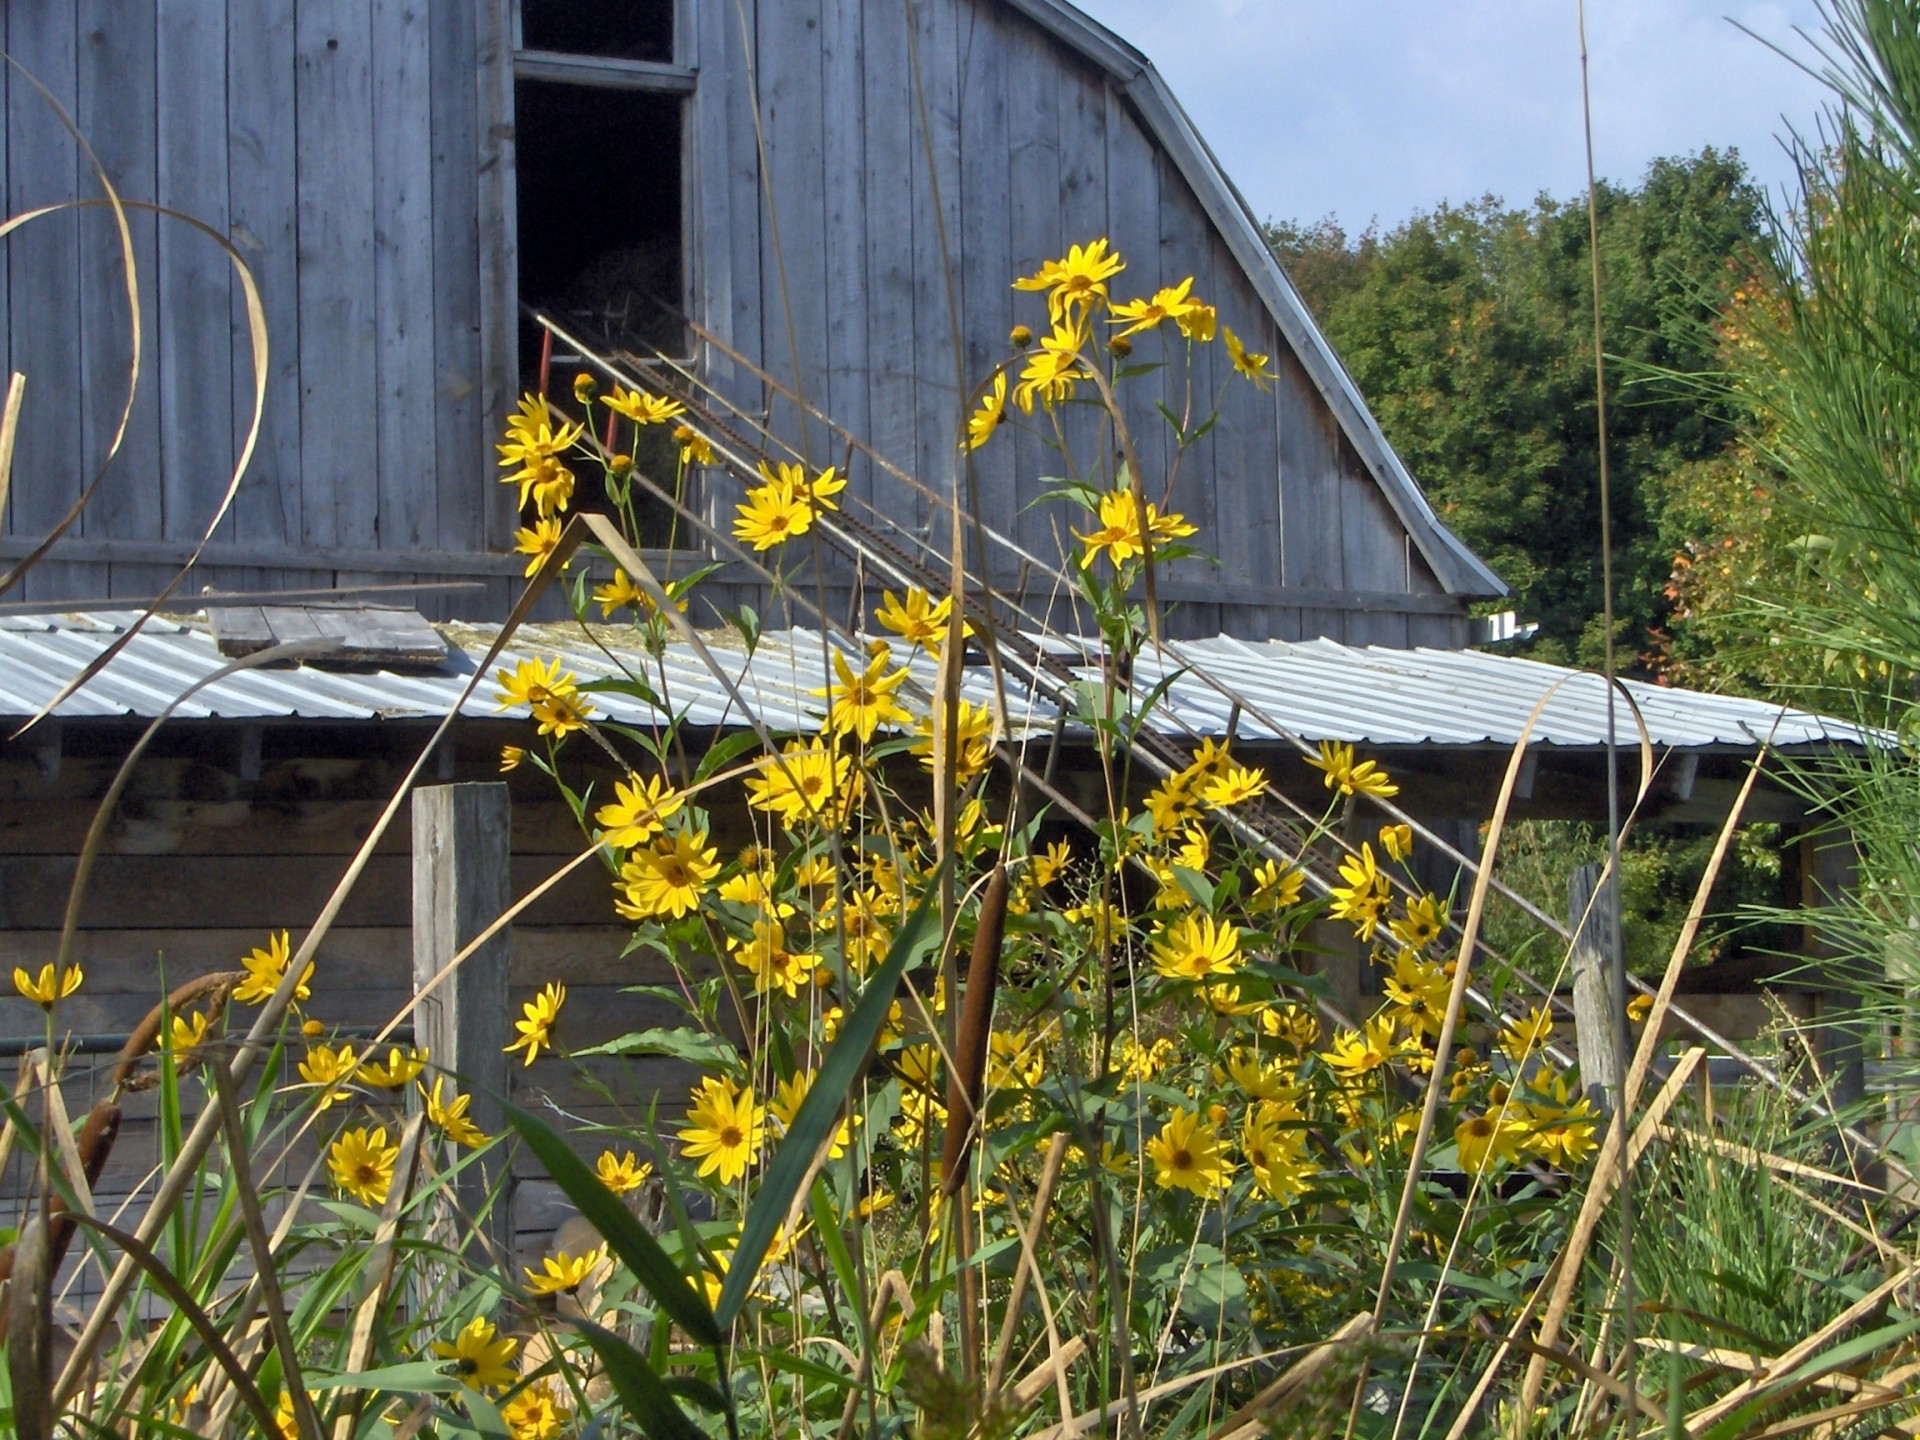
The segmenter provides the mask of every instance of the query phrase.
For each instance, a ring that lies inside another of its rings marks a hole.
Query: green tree
[[[1597,433],[1592,359],[1589,236],[1585,198],[1515,209],[1490,196],[1416,216],[1389,233],[1349,237],[1335,221],[1273,226],[1271,240],[1391,439],[1448,523],[1508,580],[1523,618],[1539,621],[1541,657],[1596,663],[1603,648]],[[1695,156],[1655,161],[1635,189],[1602,183],[1597,190],[1605,340],[1614,362],[1608,374],[1619,641],[1629,655],[1647,646],[1666,621],[1674,533],[1665,513],[1671,493],[1660,478],[1723,453],[1735,435],[1730,408],[1696,392],[1629,385],[1626,377],[1653,372],[1698,375],[1719,363],[1712,320],[1750,264],[1749,250],[1764,232],[1762,202],[1736,152],[1707,149]]]

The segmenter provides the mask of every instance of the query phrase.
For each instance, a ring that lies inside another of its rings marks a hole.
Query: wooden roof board
[[[220,655],[235,658],[253,654],[277,644],[317,638],[335,640],[334,648],[304,658],[309,665],[397,666],[411,668],[440,666],[448,657],[447,643],[418,611],[409,607],[373,605],[351,602],[222,607],[209,610],[209,621]]]

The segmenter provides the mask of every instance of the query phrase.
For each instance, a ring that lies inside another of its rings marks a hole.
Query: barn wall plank
[[[80,410],[71,403],[81,384],[80,348],[73,342],[80,325],[79,288],[80,224],[77,212],[69,211],[40,218],[8,238],[6,261],[10,293],[10,364],[29,378],[14,457],[10,501],[12,534],[40,539],[62,519],[82,492]],[[76,199],[81,192],[76,144],[38,92],[18,80],[7,91],[6,142],[8,153],[9,213]],[[8,37],[14,59],[40,81],[70,115],[77,102],[77,27],[71,0],[22,0],[8,5]],[[93,595],[105,575],[79,566],[41,562],[8,599],[44,599]]]
[[[1222,279],[1214,262],[1218,243],[1212,225],[1183,178],[1163,154],[1155,157],[1159,177],[1160,223],[1159,247],[1134,285],[1138,291],[1194,274],[1196,291],[1219,307]],[[1179,456],[1171,506],[1200,530],[1194,541],[1204,555],[1219,556],[1232,540],[1223,540],[1222,517],[1232,513],[1216,495],[1221,457],[1215,428],[1189,442]],[[1167,402],[1190,430],[1200,427],[1221,391],[1220,370],[1227,362],[1220,342],[1190,346],[1184,366],[1177,363],[1170,369]],[[1220,619],[1218,607],[1189,602],[1181,607],[1181,622],[1190,634],[1218,633]],[[1169,567],[1170,578],[1198,582],[1213,575],[1231,582],[1243,578],[1233,570],[1216,570],[1201,556]],[[1166,484],[1149,487],[1149,496]],[[1169,439],[1169,464],[1175,444]]]
[[[1282,534],[1282,584],[1301,588],[1338,589],[1345,586],[1333,420],[1321,404],[1298,360],[1285,351],[1276,355]],[[1302,609],[1301,619],[1304,635],[1343,639],[1345,632],[1340,612]]]
[[[1405,530],[1351,446],[1343,441],[1337,455],[1340,472],[1341,536],[1346,582],[1351,589],[1403,592],[1407,590],[1409,545]],[[1408,642],[1407,617],[1386,612],[1349,613],[1345,621],[1348,643],[1405,647]]]
[[[996,7],[961,6],[959,16],[960,179],[960,254],[965,381],[970,390],[988,383],[995,367],[1010,358],[1007,336],[1013,322],[1010,206],[1006,202],[1009,172],[1008,26],[1014,18]],[[1019,503],[1011,437],[1003,431],[982,447],[963,456],[966,502],[993,531],[1011,537],[1017,528]],[[995,553],[997,577],[1005,579],[1013,572],[1010,557]]]
[[[765,147],[766,185],[761,272],[769,289],[763,329],[767,368],[816,408],[826,399],[826,292],[821,0],[786,0],[760,8],[758,42],[760,99]],[[775,432],[816,468],[825,464],[826,440],[820,426],[789,400],[776,399],[773,408]]]
[[[870,440],[869,331],[877,323],[869,302],[865,257],[867,193],[862,5],[859,0],[822,0],[820,17],[822,112],[823,263],[825,268],[825,381],[819,403],[837,423],[863,441]],[[850,513],[858,514],[874,500],[876,482],[871,464],[862,455],[849,459],[844,446],[835,443],[821,459],[847,469]]]
[[[301,384],[299,328],[298,144],[295,107],[296,41],[294,10],[277,0],[228,0],[228,177],[231,232],[254,275],[265,314],[269,348],[268,389],[254,456],[235,503],[234,539],[248,545],[297,546],[301,539]],[[234,444],[241,444],[252,417],[254,386],[244,297],[235,286],[231,324]],[[256,570],[255,583],[304,587],[331,584],[331,570]]]
[[[84,0],[78,8],[78,106],[73,117],[123,200],[150,201],[157,189],[157,40],[155,11]],[[81,216],[80,313],[82,472],[90,478],[103,463],[126,402],[132,339],[120,238],[110,211],[89,211]],[[107,478],[85,516],[86,534],[158,540],[163,534],[158,395],[154,365],[158,337],[157,268],[159,219],[149,212],[127,211],[140,299],[144,370],[126,432]],[[108,594],[155,594],[171,575],[164,566],[118,566],[106,575]]]
[[[517,273],[511,48],[511,0],[474,0],[475,138],[478,146],[477,255],[478,267],[479,377],[478,394],[482,431],[486,436],[514,409],[519,389]],[[492,553],[510,551],[517,518],[514,493],[507,486],[487,485],[488,500],[483,501],[484,548]],[[449,165],[462,163],[451,148]],[[490,462],[493,452],[483,449],[483,457]],[[460,64],[457,52],[448,63]],[[488,463],[487,474],[497,474]]]
[[[913,471],[922,484],[941,498],[939,503],[918,499],[920,518],[940,554],[950,545],[946,504],[955,491],[961,396],[959,369],[965,358],[955,347],[960,286],[960,223],[958,7],[954,0],[918,0],[912,6],[912,43],[905,72],[912,199],[914,388],[917,429]]]
[[[1059,206],[1063,253],[1075,244],[1085,244],[1108,233],[1109,223],[1107,196],[1106,86],[1103,76],[1056,50],[1051,57],[1053,85],[1058,93]],[[1063,406],[1059,415],[1073,469],[1105,486],[1113,473],[1111,426],[1097,404]],[[1096,401],[1096,394],[1086,393],[1083,398]]]
[[[1111,286],[1116,301],[1154,292],[1163,284],[1174,283],[1199,268],[1190,262],[1176,274],[1163,272],[1160,254],[1161,172],[1155,162],[1153,145],[1119,93],[1108,87],[1106,99],[1108,234],[1114,248],[1126,259],[1128,267]],[[1175,326],[1164,326],[1132,337],[1135,364],[1162,364],[1162,369],[1127,381],[1122,389],[1128,405],[1128,419],[1148,493],[1156,499],[1167,484],[1173,447],[1166,423],[1155,407],[1165,403],[1176,409],[1185,392],[1186,342]],[[1195,276],[1196,291],[1205,287],[1204,274]]]
[[[375,377],[379,325],[375,284],[373,125],[371,12],[365,3],[324,0],[298,7],[297,107],[299,176],[300,352],[302,387],[302,539],[309,544],[378,545],[377,501],[379,393]]]
[[[373,157],[373,256],[375,281],[378,483],[378,543],[384,548],[419,548],[437,540],[435,398],[435,316],[433,195],[432,70],[429,19],[424,0],[371,0],[371,30]]]
[[[1008,144],[1007,206],[1010,224],[1010,266],[1006,282],[1035,273],[1043,263],[1064,253],[1060,203],[1061,171],[1058,92],[1053,80],[1053,44],[1031,24],[1010,25],[1007,36]],[[1010,419],[1015,474],[1029,485],[1042,476],[1061,474],[1061,460],[1050,447],[1052,430],[1043,411],[1028,417],[1015,411]],[[1072,547],[1059,506],[1022,507],[1015,531],[1021,546],[1056,568],[1065,565]],[[1042,296],[1008,290],[1007,314],[1038,337],[1048,333],[1047,310]],[[1041,599],[1030,599],[1029,604],[1047,609]]]
[[[869,440],[876,452],[894,465],[911,469],[917,457],[913,330],[915,209],[907,178],[917,140],[911,120],[910,97],[905,7],[896,3],[865,7],[862,34],[864,66],[863,105],[866,212],[865,237],[865,290],[868,306]],[[910,527],[918,524],[920,506],[901,504],[897,515]],[[876,491],[892,499],[897,492],[876,482]]]

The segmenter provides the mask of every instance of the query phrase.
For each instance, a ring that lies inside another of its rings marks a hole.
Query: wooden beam
[[[510,798],[505,783],[435,785],[416,791],[413,802],[413,984],[421,998],[414,1033],[431,1054],[432,1073],[471,1096],[470,1118],[484,1133],[498,1134],[503,1124],[499,1101],[507,1092],[510,931],[503,928],[449,974],[441,975],[455,955],[509,906]],[[485,1216],[483,1226],[500,1254],[510,1253],[512,1208],[509,1184],[489,1205],[489,1193],[504,1180],[501,1162],[489,1155],[487,1162],[468,1166],[453,1184],[466,1216]]]
[[[1596,862],[1575,867],[1568,879],[1568,924],[1576,932],[1571,959],[1577,1052],[1582,1083],[1588,1097],[1602,1114],[1611,1114],[1621,1077],[1617,1032],[1624,1019],[1624,1001],[1612,984],[1613,957],[1621,940],[1617,884],[1599,885],[1603,866]]]

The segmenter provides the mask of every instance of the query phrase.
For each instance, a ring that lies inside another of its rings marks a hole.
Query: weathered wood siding
[[[91,0],[11,0],[0,9],[1,42],[74,117],[122,197],[178,208],[227,236],[253,271],[265,306],[271,351],[266,406],[255,456],[200,582],[226,587],[414,579],[409,556],[442,573],[503,545],[511,525],[506,492],[493,483],[482,389],[479,193],[484,129],[479,122],[479,10],[464,0],[163,0],[149,7]],[[170,219],[131,215],[144,325],[141,386],[126,443],[57,563],[36,568],[13,599],[151,594],[215,514],[251,418],[254,381],[242,294],[228,258],[210,238]],[[18,231],[5,246],[11,305],[0,299],[0,356],[28,375],[28,398],[0,561],[17,557],[59,520],[100,465],[123,403],[130,347],[120,252],[110,214],[100,209],[57,213]],[[0,79],[6,138],[0,193],[7,212],[103,194],[91,169],[44,100],[16,75]]]
[[[1211,213],[1119,80],[1005,0],[681,0],[676,60],[698,75],[684,115],[687,300],[696,320],[940,494],[966,483],[992,525],[1048,561],[1073,550],[1060,507],[1027,508],[1038,476],[1060,471],[1032,425],[1003,435],[965,463],[955,449],[969,389],[1008,356],[1007,330],[1044,312],[1009,283],[1072,244],[1107,235],[1129,262],[1115,292],[1132,295],[1187,276],[1251,348],[1275,356],[1277,384],[1265,391],[1235,379],[1219,346],[1198,350],[1189,385],[1178,367],[1135,381],[1129,418],[1150,493],[1164,484],[1175,454],[1154,403],[1200,416],[1221,393],[1221,423],[1181,457],[1172,503],[1196,522],[1218,566],[1189,560],[1161,577],[1174,633],[1464,644],[1464,605],[1448,596],[1280,333]],[[187,210],[230,238],[259,280],[272,348],[261,442],[200,582],[226,587],[487,575],[488,590],[427,605],[443,613],[502,614],[512,577],[510,493],[493,481],[491,439],[517,388],[511,0],[167,0],[144,10],[99,0],[13,0],[0,11],[4,42],[75,116],[123,193]],[[239,286],[218,246],[177,222],[135,214],[146,359],[128,444],[60,557],[27,579],[27,599],[150,593],[214,513],[250,416],[253,383]],[[120,405],[128,321],[110,217],[97,209],[41,219],[8,242],[0,344],[30,387],[0,559],[18,556],[61,517],[100,461]],[[6,134],[0,185],[8,210],[99,193],[74,144],[30,86],[0,75]],[[706,356],[709,379],[821,466],[851,458],[816,419],[719,355]],[[851,497],[941,545],[939,507],[854,455]],[[1098,468],[1090,415],[1075,411],[1065,427],[1082,471]],[[1044,610],[1050,590],[1010,559],[993,576]],[[715,599],[778,611],[754,585],[714,584]],[[722,479],[703,498],[723,528],[740,487]],[[829,608],[851,609],[844,572]]]

